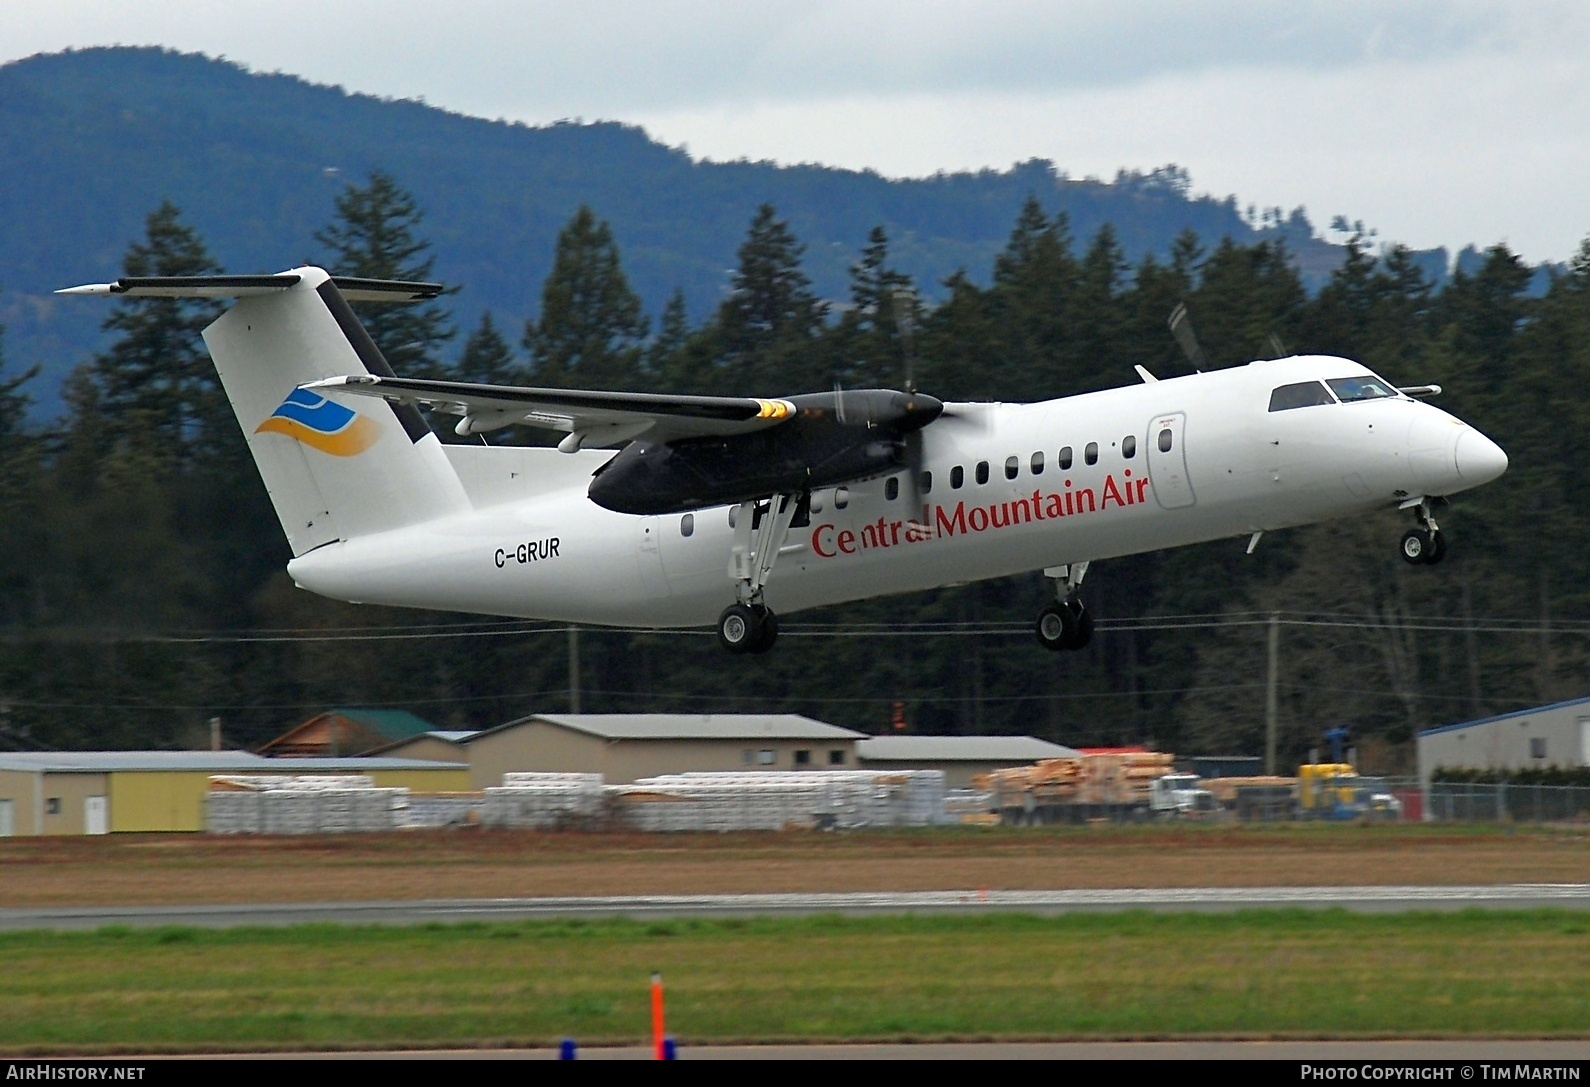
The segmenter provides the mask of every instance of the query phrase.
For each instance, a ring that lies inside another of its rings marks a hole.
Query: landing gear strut
[[[1442,534],[1431,512],[1431,502],[1425,497],[1412,506],[1419,526],[1403,534],[1400,549],[1403,560],[1414,565],[1433,565],[1439,563],[1446,553],[1446,545]]]
[[[1078,588],[1087,571],[1088,563],[1082,562],[1059,567],[1045,568],[1044,573],[1054,584],[1057,602],[1046,607],[1039,614],[1035,631],[1039,644],[1051,651],[1083,649],[1090,642],[1093,630],[1093,619],[1078,596]]]
[[[761,654],[771,649],[778,636],[778,622],[775,614],[763,603],[763,589],[791,528],[809,525],[810,493],[781,493],[766,499],[741,504],[735,512],[735,535],[731,558],[731,572],[735,578],[738,601],[725,609],[718,619],[719,643],[729,652],[737,654]]]

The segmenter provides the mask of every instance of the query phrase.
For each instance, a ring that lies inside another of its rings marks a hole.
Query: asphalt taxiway
[[[326,923],[397,925],[572,918],[665,918],[1014,912],[1037,914],[1132,910],[1225,912],[1271,908],[1343,909],[1356,912],[1447,911],[1466,909],[1590,909],[1590,884],[1495,884],[1491,885],[1272,887],[1049,890],[973,890],[894,892],[594,896],[244,904],[0,908],[0,931],[95,929],[108,926],[146,927],[187,926],[218,928]]]

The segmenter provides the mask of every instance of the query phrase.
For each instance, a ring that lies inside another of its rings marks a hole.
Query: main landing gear
[[[737,654],[761,654],[771,649],[778,635],[778,622],[775,614],[763,602],[763,589],[791,529],[810,524],[810,493],[779,493],[767,499],[743,503],[736,509],[734,517],[735,537],[730,559],[739,600],[720,613],[717,627],[720,644],[729,652]]]
[[[1401,555],[1406,562],[1415,565],[1433,565],[1439,563],[1446,553],[1446,545],[1442,534],[1431,512],[1431,501],[1425,497],[1412,506],[1419,525],[1404,534],[1400,544]]]
[[[1087,571],[1088,563],[1084,562],[1062,566],[1046,568],[1043,574],[1054,583],[1057,602],[1046,607],[1039,613],[1035,632],[1039,644],[1050,651],[1079,650],[1089,644],[1093,630],[1093,619],[1078,596],[1078,589]]]

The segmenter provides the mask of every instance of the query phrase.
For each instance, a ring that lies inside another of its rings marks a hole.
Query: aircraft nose
[[[1488,482],[1501,476],[1508,468],[1508,457],[1500,447],[1486,436],[1471,427],[1465,427],[1458,438],[1455,451],[1456,469],[1466,485],[1476,485]]]

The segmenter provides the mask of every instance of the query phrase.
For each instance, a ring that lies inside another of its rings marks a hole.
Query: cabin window
[[[737,522],[738,506],[731,506],[728,510],[728,522],[731,529],[737,527]]]
[[[823,506],[822,498],[820,493],[813,493],[810,505],[810,512],[814,513],[818,513],[822,512]]]
[[[1334,403],[1333,397],[1318,380],[1279,386],[1271,394],[1268,411],[1274,412],[1304,407]]]
[[[1166,428],[1161,430],[1158,436],[1157,443],[1159,451],[1163,453],[1171,452],[1173,441],[1172,429]]]
[[[1044,468],[1044,456],[1043,452],[1039,451],[1032,454],[1030,462],[1030,470],[1033,475],[1042,475]]]
[[[1342,402],[1350,402],[1392,397],[1397,396],[1396,391],[1377,378],[1368,375],[1347,378],[1329,379],[1327,383]]]
[[[1085,448],[1084,458],[1087,465],[1093,465],[1097,463],[1098,459],[1098,444],[1095,442],[1089,442]]]
[[[887,501],[893,501],[898,498],[899,490],[899,481],[898,477],[889,477],[886,482],[885,487],[885,496]]]
[[[931,471],[922,471],[920,478],[920,493],[925,495],[931,492],[933,476]]]
[[[837,487],[834,492],[834,508],[837,510],[847,509],[849,496],[848,489],[844,487]]]
[[[1005,464],[1005,475],[1008,480],[1013,480],[1017,478],[1019,471],[1019,458],[1016,456],[1009,456]]]
[[[989,477],[989,466],[987,461],[980,461],[976,467],[976,480],[977,484],[982,485],[987,484]]]
[[[682,516],[680,526],[681,535],[684,537],[689,537],[693,535],[695,524],[694,513],[687,513]]]
[[[950,479],[952,489],[959,489],[963,486],[964,480],[964,471],[962,466],[956,465],[951,470]]]
[[[1121,450],[1123,458],[1127,459],[1131,459],[1135,457],[1136,447],[1136,441],[1134,435],[1128,435],[1123,438],[1121,444]]]
[[[1067,446],[1062,448],[1059,452],[1057,460],[1058,466],[1062,471],[1068,470],[1072,467],[1073,461],[1073,451],[1071,447]]]

